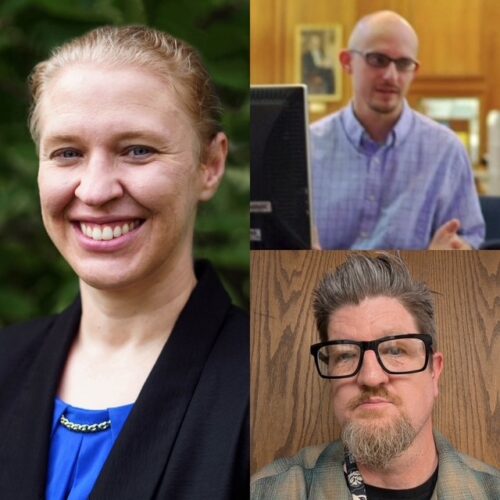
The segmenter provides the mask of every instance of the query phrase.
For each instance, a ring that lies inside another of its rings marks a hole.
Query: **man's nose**
[[[75,196],[88,206],[101,206],[114,199],[121,197],[123,194],[123,187],[120,181],[118,168],[114,163],[113,158],[103,153],[95,153],[89,155],[88,160],[81,170],[79,181],[75,191]]]
[[[384,79],[392,81],[396,81],[399,75],[398,68],[397,70],[396,64],[394,61],[390,61],[389,65],[384,69]]]
[[[372,349],[365,351],[361,368],[357,375],[357,380],[358,384],[366,386],[377,386],[388,382],[389,378],[388,374],[384,370],[378,361],[376,354]]]

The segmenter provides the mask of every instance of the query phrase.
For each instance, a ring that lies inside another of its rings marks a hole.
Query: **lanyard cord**
[[[344,454],[346,471],[348,487],[351,493],[353,500],[367,500],[367,495],[365,485],[354,458],[345,447],[344,449]]]

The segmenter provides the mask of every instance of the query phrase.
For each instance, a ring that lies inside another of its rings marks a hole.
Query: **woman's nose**
[[[100,153],[94,153],[89,156],[87,162],[82,167],[78,184],[75,190],[75,196],[88,206],[100,206],[123,195],[123,187],[120,181],[119,172],[110,156]]]

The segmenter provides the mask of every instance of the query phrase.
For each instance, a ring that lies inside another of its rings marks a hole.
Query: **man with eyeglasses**
[[[252,480],[251,500],[337,500],[362,499],[375,500],[406,499],[417,500],[500,499],[500,471],[456,451],[444,437],[433,430],[432,411],[438,392],[438,381],[443,368],[443,354],[437,351],[434,309],[431,293],[425,284],[413,280],[400,257],[382,254],[373,257],[365,254],[354,254],[333,273],[326,275],[314,292],[314,311],[321,342],[310,346],[318,374],[331,382],[334,414],[341,427],[341,439],[330,444],[303,449],[297,456],[278,460],[257,473]]]
[[[396,13],[389,11],[380,11],[365,17],[357,23],[350,37],[347,49],[341,51],[339,57],[344,70],[352,79],[353,99],[349,106],[313,124],[311,128],[314,208],[320,246],[325,249],[425,249],[466,249],[479,247],[484,238],[484,222],[474,184],[470,161],[465,149],[454,132],[409,108],[405,97],[419,68],[417,35],[408,22]]]

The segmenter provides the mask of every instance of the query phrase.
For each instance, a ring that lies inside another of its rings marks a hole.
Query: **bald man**
[[[316,222],[321,248],[328,249],[467,249],[479,247],[484,237],[484,223],[475,189],[470,161],[464,147],[452,131],[411,109],[404,99],[419,68],[417,34],[405,19],[392,11],[380,11],[363,18],[357,23],[350,37],[347,49],[341,51],[339,57],[343,69],[352,79],[353,97],[349,106],[313,124],[311,128],[313,171],[313,193]]]

